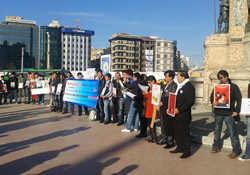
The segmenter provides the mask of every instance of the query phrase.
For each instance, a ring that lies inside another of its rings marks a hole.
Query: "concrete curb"
[[[206,145],[212,146],[211,147],[212,149],[213,139],[213,133],[210,133],[208,136],[196,135],[192,133],[191,134],[191,141],[194,143]],[[245,151],[246,145],[246,137],[244,137],[240,135],[239,137],[242,150]],[[224,139],[223,148],[225,148],[232,149],[231,142],[230,138],[229,138],[225,140]],[[161,129],[162,128],[158,127],[156,129],[158,135],[162,134],[161,133]]]

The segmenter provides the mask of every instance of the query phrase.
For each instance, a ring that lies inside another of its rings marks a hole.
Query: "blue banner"
[[[69,79],[67,82],[65,89],[65,92],[63,100],[68,103],[84,106],[92,108],[96,108],[98,92],[99,80],[95,80],[77,79]]]

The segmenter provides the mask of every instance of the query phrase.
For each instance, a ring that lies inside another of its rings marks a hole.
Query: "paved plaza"
[[[204,175],[231,174],[244,175],[249,174],[249,168],[250,162],[241,162],[236,159],[232,160],[227,157],[231,150],[225,149],[221,152],[217,154],[210,154],[211,147],[194,144],[192,150],[193,156],[185,160],[179,158],[180,154],[173,155],[161,146],[147,142],[143,139],[139,139],[135,138],[136,132],[124,133],[120,131],[124,126],[117,126],[114,124],[103,125],[98,122],[91,121],[85,116],[81,116],[51,112],[47,106],[35,105],[14,104],[12,105],[0,105],[0,175],[17,175],[21,174],[30,175],[36,174],[49,175],[148,175],[185,175],[189,174],[196,175]]]

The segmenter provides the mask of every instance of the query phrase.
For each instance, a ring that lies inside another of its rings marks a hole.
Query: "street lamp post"
[[[23,68],[24,68],[23,64],[24,60],[24,47],[22,47],[21,61],[21,73],[23,73]]]
[[[47,69],[50,69],[50,36],[49,32],[45,33],[47,34]]]

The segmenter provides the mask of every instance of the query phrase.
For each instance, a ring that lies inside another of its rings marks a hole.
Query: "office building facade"
[[[111,55],[111,68],[110,68],[112,72],[117,71],[121,71],[129,69],[131,69],[134,71],[142,71],[141,64],[142,66],[142,45],[143,41],[140,37],[129,35],[125,33],[120,33],[122,34],[114,34],[109,41],[110,41]]]
[[[70,28],[62,27],[61,30],[62,51],[62,66],[65,70],[74,71],[86,71],[87,67],[91,67],[91,36],[95,35],[94,34],[94,31],[78,29],[76,28]]]
[[[155,50],[155,55],[154,68],[155,72],[163,72],[167,70],[172,70],[176,71],[176,61],[175,63],[176,57],[176,51],[177,47],[176,46],[176,42],[171,40],[156,39]]]
[[[24,48],[23,61],[23,68],[38,68],[39,50],[39,27],[37,26],[35,21],[28,20],[24,20],[20,17],[6,17],[5,22],[0,22],[0,69],[4,70],[5,69],[13,70],[16,69],[21,69],[22,48]]]

